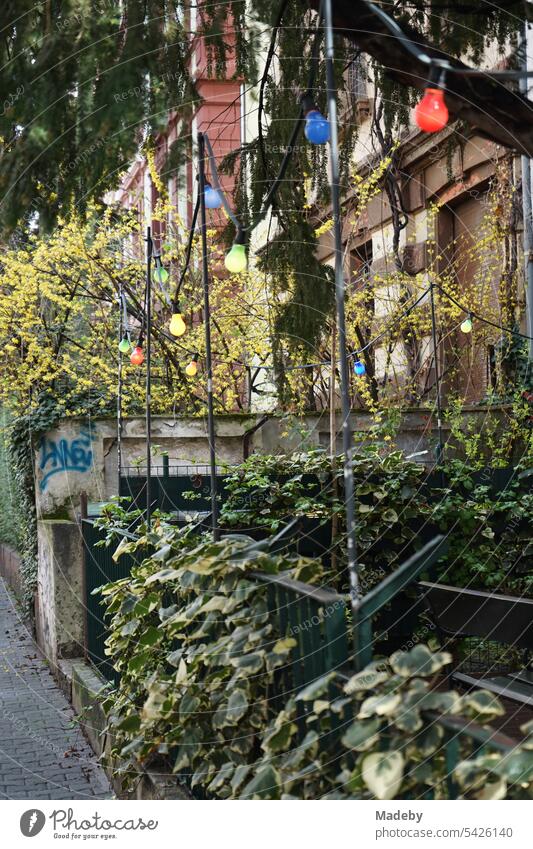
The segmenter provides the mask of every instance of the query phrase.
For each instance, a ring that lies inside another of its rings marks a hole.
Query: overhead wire
[[[481,322],[505,332],[529,341],[531,341],[533,337],[511,328],[501,325],[483,317],[473,310],[464,306],[458,301],[438,283],[434,283],[435,287],[456,306],[465,313],[475,318]]]

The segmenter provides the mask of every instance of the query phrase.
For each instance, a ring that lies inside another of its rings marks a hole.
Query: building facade
[[[357,189],[345,195],[343,204],[347,289],[364,307],[349,315],[351,355],[358,361],[360,348],[373,401],[392,395],[407,405],[425,404],[435,396],[437,376],[441,376],[443,398],[455,396],[472,405],[503,395],[505,384],[517,367],[516,337],[503,333],[499,326],[526,329],[522,242],[523,232],[520,197],[522,161],[514,153],[452,124],[437,135],[427,135],[410,126],[394,144],[378,144],[376,129],[377,100],[360,58],[347,69],[351,97],[342,106],[342,120],[358,123],[358,137],[352,161],[353,172],[365,181],[386,155],[393,161],[363,209],[358,208]],[[196,136],[199,131],[208,134],[218,163],[228,154],[239,150],[251,135],[252,96],[235,74],[235,63],[230,51],[225,78],[216,73],[203,39],[198,39],[192,58],[192,72],[200,100],[185,117],[177,112],[170,114],[166,130],[157,139],[155,163],[187,234],[197,190]],[[137,211],[144,224],[151,222],[156,246],[164,241],[165,222],[152,219],[158,196],[147,161],[140,156],[130,168],[113,200]],[[331,403],[332,395],[324,387],[331,382],[331,369],[321,369],[323,379],[310,403],[320,409]],[[320,238],[320,258],[326,263],[333,263],[332,232],[326,230]],[[430,330],[430,285],[437,304],[437,347]],[[369,396],[354,377],[352,388],[354,405],[364,406]],[[166,169],[174,145],[182,146],[181,165]],[[460,330],[470,311],[488,321],[474,320],[470,333]],[[233,176],[223,175],[222,185],[230,197],[236,185]],[[408,323],[397,317],[422,296]],[[318,226],[328,216],[328,209],[313,209]],[[397,333],[381,334],[389,319],[401,329]],[[270,390],[260,403],[266,410],[276,402]],[[264,231],[255,237],[254,248],[260,247],[266,238]],[[227,40],[231,46],[232,28],[228,21]],[[222,227],[225,219],[220,214],[216,223]]]

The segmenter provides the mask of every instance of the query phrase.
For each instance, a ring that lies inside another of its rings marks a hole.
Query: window
[[[367,82],[367,75],[364,61],[361,56],[356,56],[351,62],[348,67],[348,88],[350,93],[351,99],[355,102],[368,99]]]
[[[350,284],[358,290],[368,281],[370,277],[373,258],[372,249],[372,241],[370,240],[350,251]]]
[[[361,56],[356,56],[347,67],[347,78],[348,100],[350,106],[353,110],[359,122],[370,116],[371,106],[368,90],[368,76],[366,64],[364,60]]]

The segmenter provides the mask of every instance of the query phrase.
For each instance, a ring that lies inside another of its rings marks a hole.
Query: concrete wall
[[[75,418],[66,420],[59,426],[46,434],[36,453],[36,484],[37,514],[40,519],[75,521],[78,512],[81,492],[87,492],[89,501],[98,502],[105,501],[118,492],[117,443],[116,421],[107,419],[87,421]],[[330,447],[330,424],[329,411],[306,415],[293,424],[281,416],[272,416],[247,439],[249,453],[274,453],[301,450],[308,445]],[[152,463],[162,465],[161,452],[167,452],[171,467],[207,463],[209,457],[206,420],[197,418],[154,417],[152,428]],[[428,452],[417,457],[420,462],[433,463],[432,450],[436,442],[436,419],[433,409],[405,411],[397,439],[397,446],[407,454]],[[236,464],[243,461],[246,436],[262,418],[259,414],[251,415],[221,415],[216,418],[216,440],[217,460],[222,463]],[[141,417],[125,420],[122,441],[122,467],[140,465],[141,471],[145,464],[145,421]],[[502,416],[498,409],[489,412],[486,408],[465,409],[464,418],[475,418],[481,431],[489,416]],[[371,415],[358,411],[351,416],[354,430],[365,431],[375,424]],[[341,416],[337,414],[337,434],[341,429]],[[341,450],[340,436],[337,440],[337,449]]]
[[[36,454],[37,505],[39,556],[36,612],[38,643],[54,665],[62,658],[82,656],[84,614],[82,596],[83,550],[78,517],[81,492],[86,492],[90,501],[99,502],[109,499],[118,489],[116,422],[106,419],[87,422],[72,418],[47,434]],[[273,416],[249,437],[248,451],[259,453],[291,452],[319,445],[329,450],[329,413],[306,415],[293,426],[283,417]],[[208,463],[208,446],[205,421],[200,419],[155,417],[153,424],[153,462],[161,464],[160,450],[168,452],[171,466]],[[417,461],[432,465],[436,440],[435,420],[430,409],[405,412],[396,444],[408,455],[417,454]],[[260,416],[219,416],[216,423],[217,459],[232,464],[242,462],[246,434],[260,421]],[[122,441],[123,467],[145,459],[145,421],[136,417],[125,422]],[[353,429],[365,431],[374,424],[371,416],[358,412],[353,415]],[[481,432],[487,416],[487,409],[473,409],[464,414],[475,418]],[[341,428],[340,414],[337,418],[337,433]],[[336,447],[341,450],[339,438]]]
[[[83,549],[80,528],[75,522],[41,519],[38,523],[38,566],[36,620],[37,643],[55,669],[60,658],[79,657],[83,655],[84,631],[84,614],[82,577],[83,559]]]
[[[66,420],[44,436],[36,452],[36,504],[38,518],[75,520],[79,505],[80,492],[87,492],[89,501],[98,502],[106,500],[118,492],[117,441],[116,420],[105,419],[89,421],[74,418]],[[203,464],[208,461],[207,425],[203,419],[193,418],[175,419],[154,416],[152,427],[152,462],[161,464],[161,450],[169,453],[172,465]],[[243,457],[243,438],[246,430],[254,425],[258,416],[222,416],[217,419],[217,455],[222,463],[239,463]],[[145,465],[145,421],[141,418],[132,418],[124,422],[122,442],[122,467],[134,465],[140,460]]]

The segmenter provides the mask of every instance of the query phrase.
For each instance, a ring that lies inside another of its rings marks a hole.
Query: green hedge
[[[9,455],[9,443],[10,419],[3,407],[0,411],[0,543],[5,543],[16,549],[19,547],[20,537],[20,508],[17,496],[17,488],[12,461]]]

